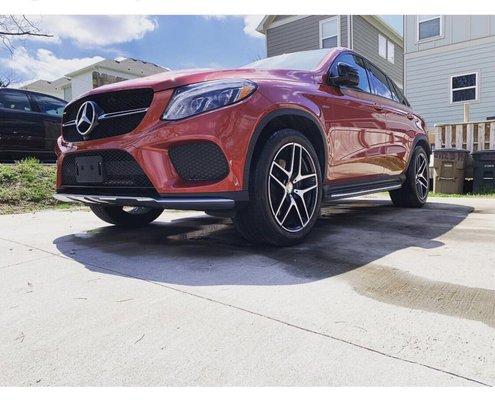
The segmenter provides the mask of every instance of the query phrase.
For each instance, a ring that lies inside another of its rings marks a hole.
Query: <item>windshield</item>
[[[243,68],[270,69],[281,69],[304,70],[314,70],[318,67],[330,50],[331,49],[320,49],[318,50],[314,50],[290,53],[259,60],[244,66]]]

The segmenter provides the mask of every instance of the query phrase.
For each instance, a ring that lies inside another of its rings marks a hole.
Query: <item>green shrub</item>
[[[52,197],[55,190],[56,174],[56,167],[52,165],[41,164],[37,159],[29,158],[12,164],[0,164],[0,213],[22,210],[26,211],[55,205],[58,202]]]

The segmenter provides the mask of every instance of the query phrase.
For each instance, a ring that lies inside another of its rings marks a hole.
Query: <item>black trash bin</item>
[[[495,150],[486,150],[484,151],[477,151],[472,153],[473,159],[473,193],[495,192]]]

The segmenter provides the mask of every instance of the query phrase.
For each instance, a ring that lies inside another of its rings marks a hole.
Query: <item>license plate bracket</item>
[[[85,156],[81,157],[75,157],[76,175],[76,181],[79,183],[102,183],[104,179],[104,172],[103,161],[101,156]]]

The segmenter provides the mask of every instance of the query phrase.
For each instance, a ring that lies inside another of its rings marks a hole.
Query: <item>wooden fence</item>
[[[448,124],[435,124],[435,149],[446,148],[460,148],[469,150],[470,152],[482,150],[495,150],[495,121],[482,121],[478,122],[468,122]]]

